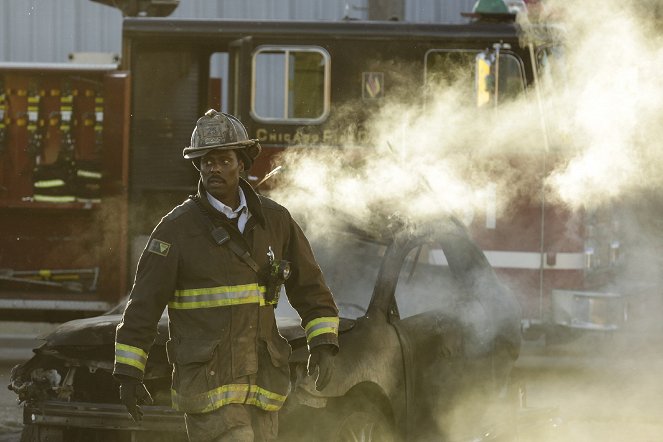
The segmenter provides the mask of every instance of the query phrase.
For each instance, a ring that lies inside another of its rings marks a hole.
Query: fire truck
[[[394,21],[265,21],[152,18],[124,18],[123,47],[120,65],[0,65],[2,127],[0,138],[0,318],[51,321],[95,315],[109,309],[129,292],[134,265],[149,233],[161,216],[195,190],[197,172],[180,156],[197,118],[211,107],[235,114],[264,149],[248,180],[256,185],[279,164],[278,154],[290,148],[311,148],[343,142],[334,119],[347,105],[359,106],[356,128],[390,96],[425,94],[427,82],[448,71],[465,71],[468,95],[479,104],[494,105],[498,113],[501,102],[526,93],[535,98],[543,73],[558,55],[558,41],[539,38],[528,42],[511,9],[496,13],[475,12],[467,24],[414,23]],[[620,258],[619,221],[612,210],[576,211],[545,201],[543,177],[555,161],[555,155],[545,148],[543,135],[540,144],[532,147],[528,164],[541,170],[541,179],[530,196],[519,201],[505,214],[497,213],[489,197],[485,211],[468,220],[469,226],[493,267],[518,294],[522,306],[524,335],[534,337],[588,330],[611,332],[624,325],[625,298],[612,289]],[[504,189],[492,187],[493,202]]]

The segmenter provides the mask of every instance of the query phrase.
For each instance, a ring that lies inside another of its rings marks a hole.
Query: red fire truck
[[[136,258],[153,226],[163,214],[194,190],[196,171],[180,157],[196,119],[212,106],[239,116],[251,136],[260,140],[264,153],[249,178],[254,184],[279,163],[276,154],[292,146],[333,145],[341,140],[333,120],[345,105],[359,105],[363,111],[356,115],[357,128],[389,96],[406,93],[416,97],[436,75],[460,69],[467,73],[468,94],[479,103],[498,104],[520,94],[535,94],[542,73],[555,58],[559,43],[551,39],[528,41],[510,13],[478,15],[465,25],[346,20],[337,22],[194,20],[159,18],[125,18],[123,26],[123,52],[120,67],[72,65],[0,65],[2,128],[0,159],[0,316],[4,319],[60,321],[72,317],[89,316],[106,310],[127,294]],[[521,298],[524,330],[531,336],[578,330],[614,331],[623,324],[624,298],[610,288],[620,259],[619,224],[610,209],[578,213],[545,201],[543,178],[557,158],[544,147],[544,136],[539,146],[533,146],[527,163],[541,171],[540,181],[528,197],[517,201],[502,216],[488,198],[487,210],[466,220],[491,263]],[[496,185],[490,191],[494,202],[503,190]],[[434,250],[428,259],[437,260]]]

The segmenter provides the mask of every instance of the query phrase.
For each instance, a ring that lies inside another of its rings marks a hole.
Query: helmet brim
[[[203,156],[212,150],[228,150],[243,149],[252,146],[258,146],[258,153],[261,151],[260,146],[257,139],[248,139],[250,140],[239,141],[231,143],[199,147],[194,147],[190,146],[183,149],[183,155],[184,159],[195,159]]]

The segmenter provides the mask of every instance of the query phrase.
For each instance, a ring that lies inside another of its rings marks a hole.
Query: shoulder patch
[[[148,251],[165,257],[168,255],[171,245],[171,244],[165,242],[154,238],[149,242],[147,249]]]

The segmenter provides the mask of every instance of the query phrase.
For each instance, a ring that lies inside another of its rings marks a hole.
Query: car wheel
[[[332,420],[327,427],[329,430],[329,442],[395,442],[398,440],[392,423],[377,407],[368,402],[359,403],[352,401],[343,401],[335,410],[332,414]]]

